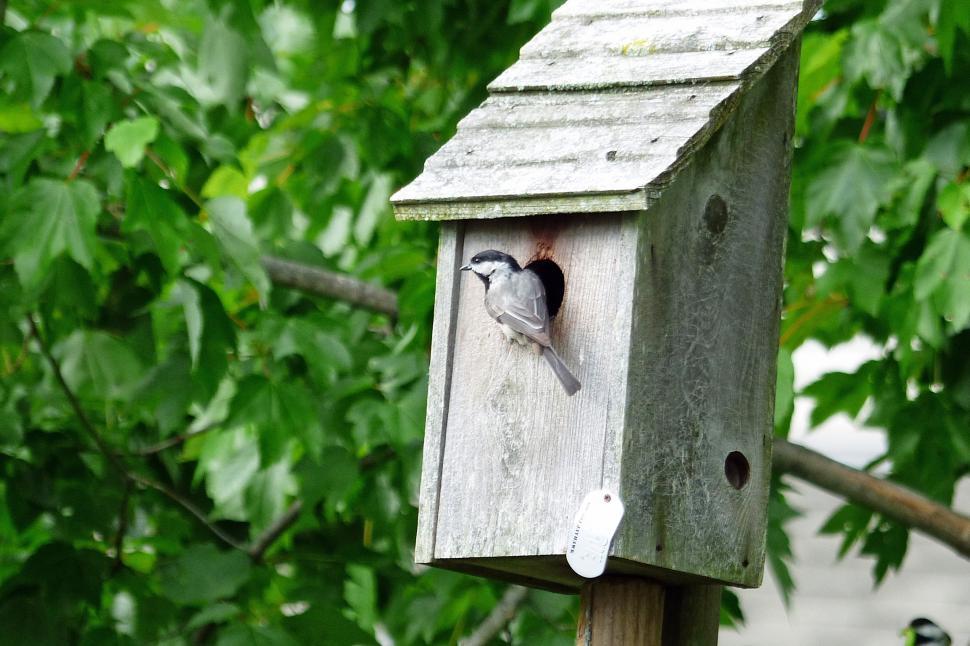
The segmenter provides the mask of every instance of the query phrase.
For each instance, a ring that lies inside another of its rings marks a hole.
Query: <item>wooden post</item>
[[[642,578],[607,575],[588,582],[582,587],[580,612],[576,646],[716,646],[719,626],[721,585],[668,586]]]

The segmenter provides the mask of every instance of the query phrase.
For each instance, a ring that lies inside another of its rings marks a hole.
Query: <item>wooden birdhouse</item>
[[[416,562],[554,589],[575,589],[583,582],[565,560],[577,510],[589,491],[616,491],[626,510],[609,548],[608,572],[639,575],[672,583],[717,582],[746,587],[760,585],[763,570],[783,254],[786,226],[800,34],[819,6],[817,0],[569,0],[554,13],[552,23],[521,49],[521,59],[489,85],[489,98],[460,122],[455,136],[427,161],[423,174],[391,198],[398,219],[442,221],[418,532]],[[478,251],[505,251],[543,277],[550,311],[552,344],[583,385],[577,394],[568,397],[542,360],[523,346],[510,345],[483,307],[484,285],[460,268]]]

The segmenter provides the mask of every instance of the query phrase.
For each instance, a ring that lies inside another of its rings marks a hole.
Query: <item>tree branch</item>
[[[773,444],[773,467],[777,470],[792,475],[829,491],[849,501],[873,510],[888,518],[917,530],[943,543],[966,558],[970,558],[970,518],[901,485],[877,478],[869,474],[843,465],[814,451],[776,437]]]
[[[78,399],[66,381],[58,363],[40,332],[33,314],[28,312],[27,319],[31,334],[36,340],[43,356],[45,357],[61,389],[78,419],[82,428],[93,441],[98,449],[123,478],[128,478],[128,469],[119,456],[113,452],[87,416]]]
[[[136,454],[143,457],[154,455],[167,449],[181,444],[192,438],[212,430],[216,426],[205,426],[205,427],[176,435],[144,448],[137,451]]]
[[[260,561],[265,553],[282,534],[298,520],[303,507],[302,500],[296,500],[290,506],[279,518],[275,521],[255,540],[247,551],[249,555],[254,562]]]
[[[248,551],[244,545],[225,532],[209,520],[205,513],[186,498],[174,490],[162,483],[134,472],[130,472],[126,475],[133,481],[143,486],[157,491],[176,503],[193,516],[213,534],[229,546],[244,552]]]
[[[528,591],[525,587],[513,585],[508,588],[491,612],[467,639],[461,641],[461,646],[484,646],[516,615],[520,607],[526,598]]]
[[[129,510],[129,502],[132,484],[131,480],[126,480],[121,503],[118,515],[118,527],[114,541],[115,558],[111,570],[111,574],[116,574],[124,567],[123,554],[124,538],[128,528]]]
[[[398,313],[397,297],[395,293],[377,285],[343,274],[271,256],[264,256],[262,262],[271,280],[278,285],[298,289],[316,295],[335,298],[368,309],[396,317]]]
[[[231,547],[245,551],[245,547],[211,522],[201,510],[188,500],[172,489],[161,483],[130,470],[120,456],[114,453],[88,417],[75,394],[65,380],[59,364],[39,330],[33,314],[28,312],[27,319],[32,334],[38,344],[65,396],[68,400],[83,429],[91,438],[99,451],[126,482],[133,482],[160,492],[194,516],[211,532]]]

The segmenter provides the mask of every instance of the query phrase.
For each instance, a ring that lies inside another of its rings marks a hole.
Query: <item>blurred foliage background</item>
[[[386,201],[452,133],[457,120],[484,98],[484,85],[515,60],[518,48],[547,21],[558,0],[345,0],[342,4],[287,0],[0,1],[0,350],[0,643],[21,644],[388,644],[453,643],[473,631],[502,594],[502,585],[442,571],[418,569],[412,564],[437,232],[432,224],[395,224]],[[887,433],[889,476],[949,505],[955,484],[970,468],[970,90],[970,12],[956,0],[830,0],[804,36],[776,421],[779,434],[787,434],[793,399],[791,352],[810,337],[832,345],[865,333],[886,350],[853,374],[830,373],[804,391],[816,400],[813,424],[844,411]],[[394,319],[273,285],[258,260],[268,253],[381,283],[399,294],[400,314]],[[843,507],[822,529],[844,535],[843,553],[855,548],[873,556],[876,581],[904,562],[908,531],[859,507]],[[533,591],[500,640],[521,644],[573,643],[576,598]],[[784,483],[776,479],[769,532],[770,564],[786,595],[792,590]],[[740,620],[736,597],[727,597],[724,621]]]

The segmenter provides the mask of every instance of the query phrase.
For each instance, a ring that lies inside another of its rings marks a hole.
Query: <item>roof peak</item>
[[[651,197],[649,189],[660,178],[667,178],[724,123],[744,89],[763,75],[798,36],[820,6],[820,0],[586,0],[570,0],[555,11],[551,22],[520,50],[521,58],[488,86],[490,98],[460,122],[456,136],[427,161],[422,175],[391,198],[401,219],[450,219],[496,217],[562,212],[646,209]]]

